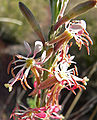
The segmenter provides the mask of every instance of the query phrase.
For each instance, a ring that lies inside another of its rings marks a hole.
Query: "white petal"
[[[24,72],[25,66],[23,66],[23,69],[22,67],[16,75],[17,78],[21,73],[22,75],[23,70]]]
[[[81,25],[82,25],[85,30],[86,28],[86,22],[83,20],[81,20]]]
[[[40,52],[43,48],[43,45],[41,41],[36,41],[35,43],[34,54],[34,58],[36,54]]]
[[[74,56],[72,56],[71,55],[70,60],[72,60],[76,57]]]
[[[45,60],[46,56],[46,51],[44,51],[41,57],[41,62],[43,62]]]
[[[23,65],[19,65],[15,66],[13,70],[17,69],[18,68],[22,67],[26,64],[21,64]]]
[[[58,81],[62,81],[62,78],[59,76],[57,72],[55,72],[55,77],[56,77]]]
[[[24,45],[26,49],[28,52],[28,56],[32,53],[30,45],[25,41],[24,40]]]
[[[82,81],[83,79],[74,75],[72,75],[75,80],[78,81]]]
[[[28,58],[21,55],[14,55],[19,59],[26,59],[24,60],[28,59]]]
[[[25,60],[22,60],[18,59],[20,60],[15,60],[12,64],[19,62],[25,62]]]
[[[14,80],[14,78],[10,79],[8,82],[9,84],[13,82]]]
[[[86,29],[86,24],[84,20],[75,20],[71,22],[70,21],[68,29],[72,32],[70,33],[78,33],[79,31],[83,31],[83,29]]]
[[[31,67],[28,67],[25,72],[24,74],[27,79],[27,77]]]
[[[70,65],[66,62],[65,63],[61,63],[61,67],[62,71],[65,71],[63,72],[67,71],[67,70]]]

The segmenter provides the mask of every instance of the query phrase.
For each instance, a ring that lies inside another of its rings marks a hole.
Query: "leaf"
[[[68,2],[70,1],[68,0],[50,0],[50,4],[52,17],[51,23],[53,24],[57,22],[61,14],[62,17],[63,15],[65,10]]]
[[[56,20],[56,15],[57,11],[56,10],[57,0],[50,0],[50,5],[52,18],[51,21],[52,24],[54,24]]]
[[[21,2],[19,2],[19,7],[22,13],[26,18],[32,27],[34,31],[38,36],[41,40],[44,45],[45,42],[44,37],[42,33],[41,29],[39,25],[35,19],[35,18],[29,9]]]
[[[27,102],[29,106],[29,107],[34,108],[36,107],[36,101],[37,97],[34,97],[34,99],[31,98],[27,98]]]
[[[69,1],[70,0],[63,0],[62,3],[61,9],[60,11],[60,15],[62,18],[65,12],[65,10]]]

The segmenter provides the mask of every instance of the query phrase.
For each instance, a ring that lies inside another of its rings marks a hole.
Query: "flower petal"
[[[46,51],[44,51],[41,57],[41,62],[43,62],[45,60],[46,56]]]
[[[43,49],[43,45],[41,41],[36,41],[35,44],[34,52],[33,59],[35,57],[37,53],[38,53]]]
[[[45,118],[46,117],[46,113],[45,112],[41,112],[39,113],[35,113],[34,115],[39,118]]]
[[[25,41],[24,40],[24,45],[28,52],[28,56],[32,53],[30,45]]]

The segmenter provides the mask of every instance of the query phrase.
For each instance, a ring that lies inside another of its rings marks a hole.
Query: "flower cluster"
[[[47,107],[33,108],[26,108],[26,107],[22,105],[19,107],[19,106],[15,108],[14,109],[10,117],[10,118],[14,117],[12,118],[15,120],[15,117],[18,117],[18,120],[35,120],[39,118],[42,120],[49,120],[49,118],[57,119],[61,119],[64,117],[62,115],[58,115],[57,113],[61,108],[61,106],[55,106],[57,105],[51,106],[51,105]],[[20,107],[22,107],[22,111],[20,108]]]
[[[90,54],[89,49],[89,42],[92,46],[93,42],[89,36],[89,34],[86,30],[86,24],[84,20],[70,20],[73,18],[77,16],[81,13],[85,12],[96,5],[97,1],[94,0],[85,2],[75,7],[64,16],[63,15],[64,12],[66,7],[69,0],[65,0],[65,2],[62,1],[62,4],[60,12],[58,11],[59,14],[54,18],[53,19],[55,23],[53,30],[51,28],[50,35],[52,36],[49,41],[46,41],[42,33],[39,25],[36,21],[33,15],[29,9],[22,3],[20,1],[19,5],[20,9],[27,19],[28,21],[31,25],[38,36],[40,37],[41,41],[37,41],[35,42],[35,46],[33,54],[31,58],[32,52],[30,45],[26,42],[24,42],[24,46],[28,52],[27,58],[21,55],[15,55],[10,63],[8,67],[8,73],[10,72],[10,68],[13,77],[4,87],[9,88],[9,92],[11,92],[14,84],[18,81],[20,81],[24,89],[27,90],[27,88],[32,89],[32,87],[27,83],[28,77],[32,78],[33,77],[34,88],[36,88],[28,95],[33,96],[37,95],[36,96],[36,107],[34,108],[27,108],[21,105],[15,108],[12,113],[10,118],[16,119],[15,118],[17,115],[18,119],[19,120],[35,120],[39,119],[48,120],[51,118],[56,119],[63,119],[63,115],[58,115],[58,113],[61,109],[61,105],[59,105],[58,98],[61,90],[64,88],[68,90],[73,92],[76,96],[76,89],[83,90],[81,89],[86,89],[85,85],[87,85],[87,81],[90,80],[86,77],[80,78],[78,75],[77,64],[74,60],[75,55],[74,57],[69,54],[69,50],[72,45],[71,39],[74,38],[80,50],[81,50],[82,45],[85,45],[87,49],[88,54]],[[64,23],[65,25],[64,31],[65,32],[61,33],[60,28],[58,32],[56,30]],[[37,53],[41,53],[41,57],[36,57]],[[59,4],[58,0],[57,2],[57,6]],[[51,10],[53,10],[52,6],[51,5]],[[50,3],[52,4],[51,0]]]

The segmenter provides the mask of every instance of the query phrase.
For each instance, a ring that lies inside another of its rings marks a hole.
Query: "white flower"
[[[9,92],[12,91],[12,87],[14,84],[16,82],[20,80],[21,82],[21,84],[26,91],[26,88],[27,87],[30,89],[33,89],[28,85],[27,80],[28,75],[30,72],[31,70],[32,72],[35,76],[38,83],[38,84],[40,83],[40,79],[38,71],[38,69],[43,70],[45,70],[41,68],[41,64],[44,62],[39,61],[38,63],[38,61],[34,59],[37,53],[41,51],[43,47],[42,42],[38,41],[36,41],[35,44],[34,53],[33,57],[28,57],[32,54],[31,49],[28,43],[26,42],[24,42],[24,45],[26,49],[28,52],[28,53],[27,57],[25,57],[21,55],[16,55],[14,56],[18,59],[16,60],[11,60],[13,61],[9,64],[8,71],[10,70],[10,66],[14,64],[16,64],[14,65],[16,66],[11,68],[11,72],[13,76],[13,78],[8,82],[9,83],[4,85],[6,86],[4,87],[9,88]],[[16,75],[15,75],[14,71],[19,68],[20,69]],[[24,86],[24,82],[25,84]],[[26,85],[26,86],[25,88],[25,85]]]
[[[76,41],[77,46],[78,44],[79,49],[81,49],[82,45],[85,45],[87,49],[88,54],[90,54],[89,51],[89,41],[92,46],[93,44],[93,42],[89,36],[88,32],[86,30],[86,22],[83,20],[74,20],[71,22],[67,22],[69,23],[65,25],[67,26],[65,26],[67,31],[70,32]]]

